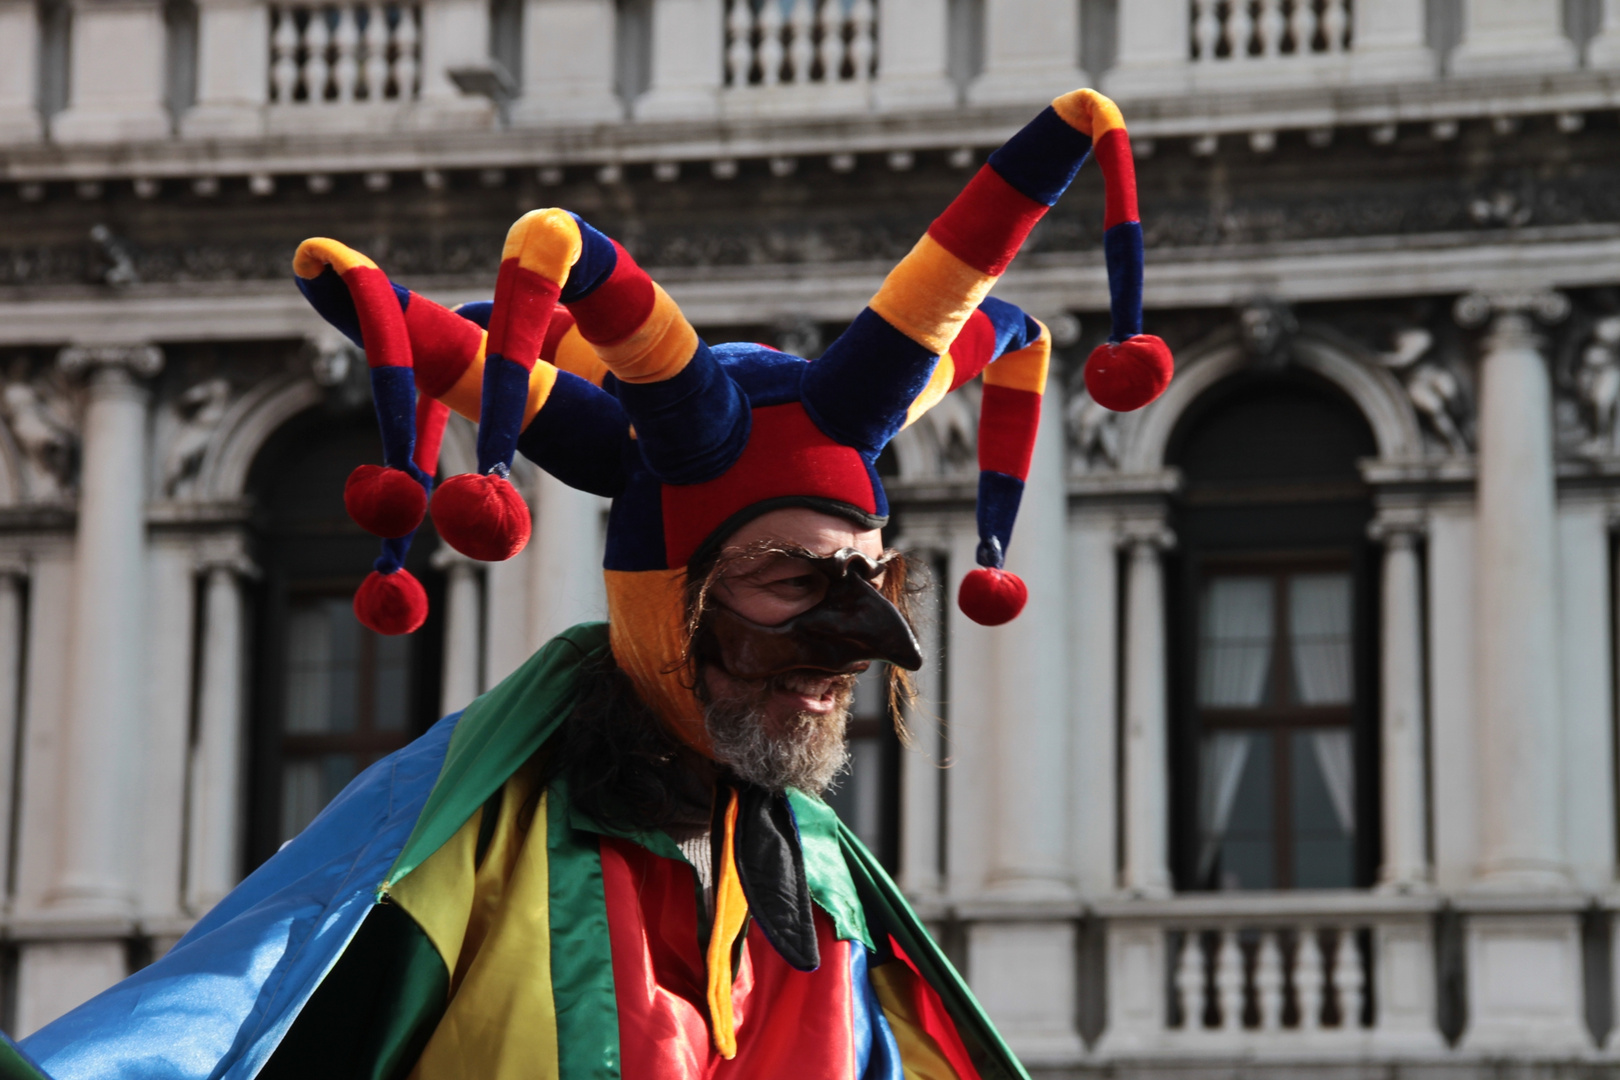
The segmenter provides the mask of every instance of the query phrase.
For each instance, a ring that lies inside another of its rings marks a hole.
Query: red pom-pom
[[[965,576],[959,589],[958,606],[973,621],[986,626],[997,626],[1010,621],[1022,611],[1028,599],[1028,588],[1017,575],[1001,569],[977,567]]]
[[[503,561],[517,554],[527,543],[531,530],[531,518],[525,502],[508,479],[494,474],[467,473],[451,477],[438,487],[432,499],[432,516],[439,535],[454,549],[471,558],[483,561]]]
[[[1084,380],[1089,395],[1104,407],[1117,412],[1134,411],[1154,401],[1168,386],[1174,371],[1173,359],[1166,343],[1157,336],[1138,334],[1120,343],[1105,342],[1092,351],[1084,367]]]
[[[424,623],[428,610],[428,599],[421,583],[406,570],[401,569],[387,574],[374,571],[367,577],[355,594],[353,607],[357,618],[365,626],[382,635],[398,635],[414,632]]]
[[[370,533],[385,538],[396,538],[406,536],[419,527],[427,509],[427,495],[423,485],[403,470],[364,463],[350,474],[344,489],[345,506],[353,520]]]

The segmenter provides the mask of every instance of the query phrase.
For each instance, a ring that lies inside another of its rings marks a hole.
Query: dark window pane
[[[404,731],[408,724],[409,660],[409,641],[403,636],[380,636],[376,637],[374,691],[375,712],[372,725],[378,729],[388,731]]]
[[[1354,886],[1355,781],[1351,734],[1348,727],[1296,733],[1291,740],[1294,886],[1298,888],[1346,888]]]
[[[1213,809],[1205,819],[1205,844],[1214,852],[1200,872],[1212,887],[1223,890],[1276,888],[1272,737],[1262,732],[1220,732],[1205,738],[1205,790],[1214,787],[1218,795],[1205,803]],[[1229,806],[1213,805],[1229,791]],[[1219,811],[1226,810],[1222,821]]]

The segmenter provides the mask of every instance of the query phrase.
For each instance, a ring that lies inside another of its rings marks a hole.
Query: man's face
[[[774,789],[791,786],[817,792],[824,789],[846,762],[845,731],[857,673],[835,674],[802,667],[765,679],[740,679],[711,662],[698,670],[706,703],[706,722],[715,756],[744,779]],[[776,626],[813,608],[825,596],[826,580],[807,560],[777,551],[749,554],[768,547],[802,551],[826,557],[849,547],[875,560],[883,553],[879,530],[860,529],[846,520],[806,508],[787,508],[766,513],[743,526],[726,541],[711,598],[744,618],[764,626]]]

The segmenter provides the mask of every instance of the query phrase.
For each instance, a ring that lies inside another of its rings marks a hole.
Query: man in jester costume
[[[383,634],[414,631],[427,610],[422,589],[401,566],[406,544],[428,510],[445,542],[478,559],[510,558],[528,539],[530,513],[506,476],[517,450],[564,482],[612,499],[605,558],[609,620],[564,632],[503,682],[358,778],[310,826],[204,917],[165,957],[1,1054],[0,1075],[87,1078],[748,1078],[989,1080],[1026,1074],[881,867],[818,797],[845,762],[844,731],[855,676],[877,661],[900,673],[923,663],[905,613],[905,560],[880,542],[888,508],[874,463],[888,441],[946,394],[982,374],[978,562],[958,593],[964,611],[990,625],[1016,616],[1026,590],[1002,565],[1032,452],[1051,343],[1042,324],[987,294],[1031,229],[1093,153],[1104,173],[1114,337],[1087,361],[1087,387],[1104,406],[1138,408],[1165,388],[1171,361],[1162,341],[1141,334],[1141,241],[1127,133],[1112,101],[1085,89],[1061,97],[994,154],[825,354],[811,362],[758,345],[709,346],[621,246],[562,209],[531,212],[510,229],[492,303],[447,310],[390,282],[368,258],[331,239],[306,240],[293,263],[299,286],[319,312],[367,351],[386,462],[356,470],[345,492],[351,514],[383,539],[383,555],[355,598],[358,618]],[[432,482],[448,410],[478,420],[478,472]]]

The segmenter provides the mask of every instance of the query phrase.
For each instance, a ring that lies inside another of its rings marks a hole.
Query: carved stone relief
[[[76,487],[80,441],[78,411],[73,392],[54,369],[32,374],[24,361],[15,364],[0,387],[0,409],[19,456],[27,500],[33,502],[60,502],[70,498]]]
[[[1473,449],[1467,432],[1472,426],[1470,402],[1459,374],[1437,353],[1435,333],[1425,327],[1404,327],[1393,332],[1392,348],[1375,353],[1377,361],[1397,374],[1424,427],[1425,441],[1438,442],[1438,449],[1450,455],[1466,455]]]
[[[206,453],[227,413],[231,399],[231,386],[224,378],[214,377],[192,385],[175,400],[173,407],[176,426],[165,456],[162,471],[162,489],[165,495],[172,498],[190,495]]]

